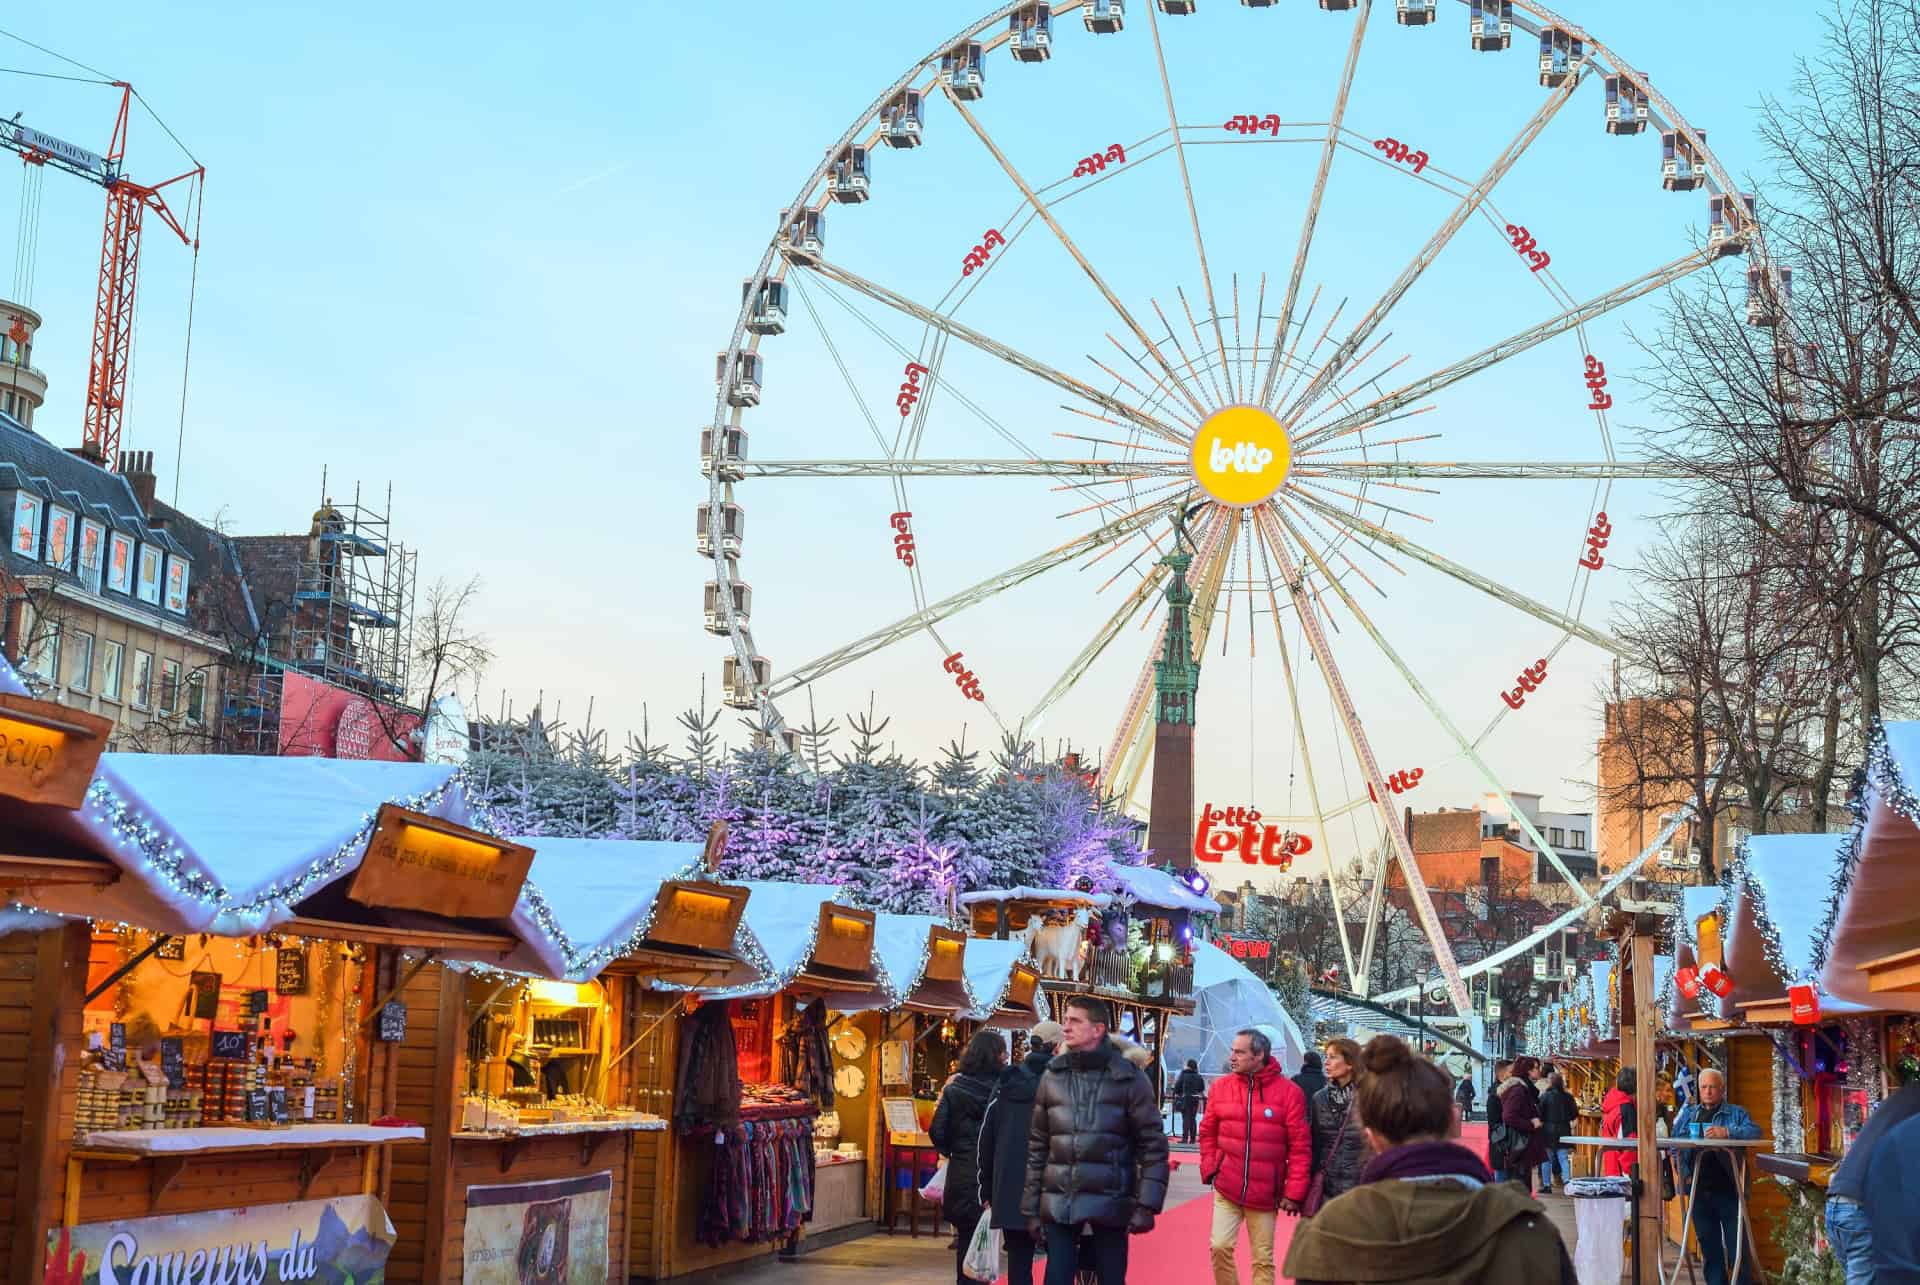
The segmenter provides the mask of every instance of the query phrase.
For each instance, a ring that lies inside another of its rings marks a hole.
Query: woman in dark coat
[[[978,1161],[981,1201],[991,1209],[991,1225],[1002,1232],[1007,1255],[1009,1285],[1032,1285],[1035,1245],[1021,1211],[1033,1106],[1040,1079],[1065,1032],[1055,1022],[1042,1022],[1031,1031],[1026,1058],[1002,1072],[980,1130]]]
[[[1515,1062],[1508,1078],[1497,1090],[1501,1119],[1512,1140],[1507,1148],[1506,1173],[1509,1180],[1524,1183],[1531,1193],[1535,1171],[1547,1155],[1547,1136],[1544,1130],[1538,1091],[1531,1080],[1539,1064],[1533,1057],[1522,1057]]]
[[[1322,1199],[1327,1202],[1358,1185],[1370,1154],[1353,1104],[1360,1052],[1357,1042],[1341,1037],[1325,1045],[1324,1066],[1329,1081],[1309,1103],[1309,1122],[1313,1143],[1312,1173],[1323,1175]]]
[[[1206,1093],[1206,1081],[1198,1070],[1197,1061],[1189,1059],[1173,1086],[1176,1109],[1181,1118],[1181,1139],[1183,1143],[1197,1143],[1197,1120],[1202,1100]]]
[[[941,1213],[957,1230],[956,1281],[961,1285],[969,1285],[970,1279],[961,1268],[972,1234],[983,1212],[980,1189],[979,1152],[981,1128],[996,1082],[1006,1064],[1006,1050],[1000,1032],[984,1030],[976,1033],[962,1055],[957,1073],[942,1093],[929,1133],[936,1149],[948,1162]]]

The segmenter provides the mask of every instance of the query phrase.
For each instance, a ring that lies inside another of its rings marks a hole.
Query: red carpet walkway
[[[1183,1163],[1173,1182],[1173,1199],[1180,1201],[1164,1213],[1150,1234],[1132,1239],[1128,1280],[1146,1285],[1163,1285],[1210,1280],[1209,1246],[1213,1206],[1212,1189],[1195,1186],[1188,1178],[1197,1167],[1197,1154],[1175,1146],[1174,1159]],[[1275,1251],[1276,1267],[1283,1262],[1297,1220],[1283,1215],[1278,1220]],[[1461,1143],[1485,1156],[1487,1126],[1484,1121],[1463,1126]],[[1238,1244],[1237,1261],[1239,1282],[1250,1285],[1250,1259],[1244,1230]]]

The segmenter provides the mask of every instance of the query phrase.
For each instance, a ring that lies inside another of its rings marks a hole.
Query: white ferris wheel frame
[[[1169,359],[1052,215],[1049,206],[941,77],[941,55],[977,42],[986,54],[1009,42],[1008,18],[1032,7],[1032,0],[1011,0],[937,45],[876,97],[832,146],[789,204],[747,286],[725,356],[711,426],[716,460],[744,415],[728,396],[742,354],[758,352],[761,336],[748,328],[762,290],[797,266],[925,325],[941,346],[952,339],[1007,362],[1101,412],[1090,417],[1184,448],[1196,415],[1237,395],[1241,336],[1230,359],[1186,162],[1186,145],[1166,70],[1154,0],[1139,0],[1151,30],[1169,119],[1166,129],[1185,191],[1219,367]],[[1334,915],[1350,980],[1364,991],[1391,860],[1397,862],[1457,1013],[1473,1012],[1465,979],[1518,955],[1588,911],[1594,902],[1479,756],[1479,741],[1454,724],[1325,561],[1343,537],[1375,541],[1562,631],[1554,652],[1573,639],[1618,652],[1604,632],[1303,489],[1291,517],[1272,499],[1246,511],[1212,506],[1196,538],[1194,638],[1200,652],[1244,523],[1268,568],[1268,599],[1276,565],[1392,847],[1373,871],[1364,939],[1357,958],[1342,913]],[[909,90],[943,94],[1022,195],[1022,204],[1071,254],[1138,345],[1138,354],[1115,338],[1149,388],[1094,359],[1117,383],[1143,395],[1140,405],[1106,393],[826,258],[794,255],[783,245],[787,219],[827,207],[834,161],[853,146],[873,148],[884,139],[883,111]],[[1299,451],[1401,415],[1436,391],[1675,282],[1724,255],[1765,250],[1751,218],[1727,237],[1578,303],[1554,282],[1550,287],[1563,312],[1359,407],[1337,385],[1342,372],[1374,353],[1367,344],[1393,307],[1468,220],[1488,213],[1492,191],[1586,77],[1603,73],[1633,87],[1647,108],[1647,128],[1685,138],[1709,196],[1738,197],[1738,187],[1695,129],[1652,84],[1588,31],[1531,0],[1513,0],[1513,27],[1535,37],[1554,30],[1584,44],[1584,58],[1540,106],[1476,183],[1454,179],[1455,209],[1327,359],[1311,370],[1288,349],[1311,246],[1334,155],[1344,147],[1358,152],[1344,127],[1345,110],[1374,0],[1359,0],[1337,95],[1325,127],[1315,180],[1282,300],[1259,401],[1300,426]],[[1515,945],[1461,969],[1453,955],[1320,621],[1331,614],[1322,592],[1340,602],[1500,798],[1533,845],[1583,899],[1572,910]],[[907,636],[936,631],[940,621],[1055,567],[1144,531],[1173,517],[1191,493],[1177,486],[1189,469],[1183,451],[1166,459],[1052,460],[1033,458],[988,460],[921,459],[917,456],[920,407],[912,450],[874,459],[743,461],[742,477],[887,477],[899,488],[909,477],[1042,476],[1095,485],[1149,483],[1160,497],[1130,508],[1109,499],[1087,506],[1108,518],[1097,529],[932,603],[913,568],[915,611],[825,655],[762,682],[751,630],[735,607],[735,556],[719,537],[735,482],[712,467],[707,508],[717,605],[736,665],[769,735],[786,732],[776,699]],[[1309,466],[1303,476],[1367,484],[1427,478],[1588,479],[1600,482],[1675,475],[1658,465],[1616,459],[1609,443],[1606,460],[1586,462],[1361,460]],[[1147,759],[1155,636],[1103,762],[1103,784],[1131,798]],[[1017,728],[1028,731],[1156,595],[1165,571],[1154,565]],[[1276,600],[1271,603],[1315,830],[1324,853],[1326,821],[1365,804],[1325,809],[1306,747],[1298,690]],[[1649,848],[1601,888],[1603,898],[1641,867],[1679,818]],[[1089,7],[1093,0],[1061,0],[1050,7],[1056,19]],[[1330,528],[1333,545],[1298,529],[1313,518]],[[1197,347],[1205,347],[1202,328],[1187,308]],[[1340,904],[1329,860],[1327,892]],[[1284,366],[1292,378],[1275,398]],[[1312,565],[1299,565],[1288,537]],[[1203,373],[1215,383],[1196,395]],[[1258,310],[1253,367],[1258,374]],[[1175,346],[1180,336],[1160,315]]]

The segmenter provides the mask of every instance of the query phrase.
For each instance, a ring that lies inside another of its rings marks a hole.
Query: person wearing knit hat
[[[980,1198],[991,1214],[991,1226],[1001,1231],[1008,1258],[1008,1285],[1032,1285],[1035,1248],[1020,1207],[1026,1169],[1031,1116],[1040,1076],[1066,1037],[1063,1027],[1053,1021],[1042,1021],[1029,1032],[1026,1057],[1003,1071],[981,1126],[979,1153]]]

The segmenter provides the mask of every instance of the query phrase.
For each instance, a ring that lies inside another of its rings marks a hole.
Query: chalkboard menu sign
[[[195,972],[191,973],[192,1018],[211,1020],[217,1016],[222,981],[219,972]]]
[[[262,989],[249,991],[247,995],[246,1005],[248,1014],[254,1017],[262,1016],[267,1012],[269,1004],[269,992]]]
[[[276,993],[285,996],[305,995],[308,990],[308,956],[305,947],[283,946],[276,951],[276,964],[274,988]]]
[[[404,1002],[396,1000],[387,1003],[381,1008],[378,1019],[377,1038],[384,1042],[400,1042],[405,1040],[407,1025],[407,1011]]]
[[[159,947],[156,953],[156,958],[169,961],[184,961],[186,942],[184,937],[176,934],[168,936]]]
[[[248,1056],[250,1037],[245,1031],[221,1031],[215,1030],[211,1036],[211,1056],[218,1059],[244,1060]]]
[[[267,1123],[271,1122],[269,1091],[264,1087],[248,1089],[245,1094],[244,1107],[244,1120],[250,1123]]]
[[[107,1046],[103,1052],[103,1062],[110,1070],[126,1070],[126,1029],[124,1023],[114,1022],[109,1027]]]
[[[160,1046],[161,1067],[169,1087],[177,1092],[186,1089],[183,1040],[177,1037],[163,1037]]]

